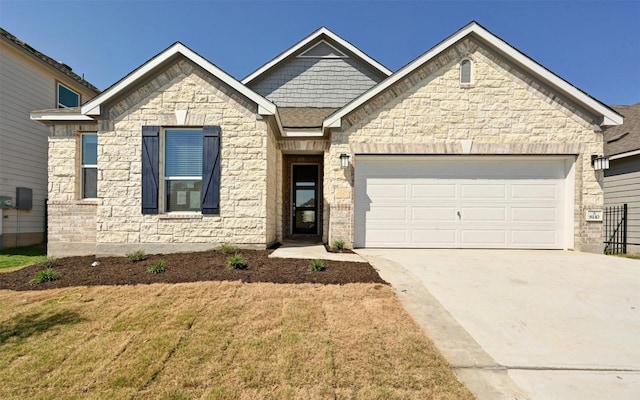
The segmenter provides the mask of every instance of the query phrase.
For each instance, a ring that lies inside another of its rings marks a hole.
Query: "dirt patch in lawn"
[[[272,250],[258,251],[246,250],[237,252],[247,261],[247,268],[240,270],[227,269],[227,261],[230,256],[218,251],[149,255],[145,260],[133,263],[125,257],[114,257],[96,258],[92,256],[60,258],[56,260],[53,269],[60,275],[58,280],[37,284],[32,283],[35,273],[43,269],[43,264],[32,265],[10,273],[0,274],[0,289],[21,290],[40,290],[76,286],[115,285],[124,285],[210,281],[238,281],[247,282],[340,284],[356,283],[385,283],[370,264],[353,262],[325,261],[326,269],[320,272],[314,272],[309,269],[311,260],[278,258],[267,258]],[[149,273],[146,268],[161,260],[165,261],[165,273]],[[100,263],[96,266],[91,265],[96,261]]]

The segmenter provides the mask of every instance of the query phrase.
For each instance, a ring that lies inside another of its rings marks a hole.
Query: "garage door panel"
[[[368,246],[384,246],[384,247],[396,245],[402,245],[408,242],[408,235],[407,237],[408,232],[404,229],[400,229],[390,230],[385,227],[380,229],[372,228],[367,230],[366,237],[366,242]]]
[[[511,185],[511,199],[533,200],[535,199],[544,200],[558,200],[558,183],[554,182],[555,183],[539,184],[515,184]]]
[[[483,156],[459,157],[407,156],[356,156],[355,169],[355,246],[375,247],[504,248],[564,248],[564,229],[571,229],[573,224],[565,220],[565,210],[571,209],[565,205],[565,188],[568,181],[564,158]]]
[[[485,247],[492,246],[490,247],[498,246],[503,247],[507,245],[507,232],[502,229],[495,230],[479,229],[461,229],[461,243],[468,247]]]
[[[367,186],[366,193],[369,198],[392,199],[396,198],[399,199],[403,199],[407,198],[407,189],[406,185],[402,184],[380,183],[372,183]]]
[[[452,200],[456,198],[456,184],[439,184],[433,183],[415,184],[415,183],[411,185],[411,191],[410,191],[412,199],[448,199]]]
[[[455,221],[456,217],[456,207],[425,207],[415,206],[411,208],[410,220],[414,222],[428,222],[451,221]]]
[[[366,217],[369,222],[374,223],[377,221],[395,221],[399,223],[405,222],[406,218],[406,208],[399,206],[371,206],[369,211],[366,213]]]
[[[558,222],[558,210],[552,206],[547,207],[513,207],[511,210],[511,220],[514,222],[551,222],[549,223]]]
[[[503,207],[461,207],[461,218],[466,222],[505,222],[507,219],[507,211],[506,207],[502,206]]]
[[[507,191],[506,189],[506,185],[502,184],[490,184],[486,183],[480,184],[464,184],[464,183],[460,185],[461,189],[461,198],[465,200],[484,199],[505,199]]]
[[[456,242],[456,229],[453,228],[449,229],[411,229],[411,247],[423,247],[427,246],[432,247],[436,246],[439,247],[447,247]]]

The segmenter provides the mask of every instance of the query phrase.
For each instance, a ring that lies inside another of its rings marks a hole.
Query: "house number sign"
[[[601,210],[587,210],[586,213],[586,221],[591,222],[599,222],[603,221],[603,211]]]

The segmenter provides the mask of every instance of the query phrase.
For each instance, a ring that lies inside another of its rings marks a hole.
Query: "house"
[[[285,239],[342,240],[350,247],[534,248],[602,252],[602,222],[586,221],[586,211],[603,209],[602,179],[591,164],[591,155],[603,153],[603,130],[622,123],[622,116],[557,76],[473,21],[394,73],[325,27],[317,30],[240,82],[181,43],[175,43],[78,109],[33,111],[30,118],[51,125],[49,140],[49,254],[122,254],[139,248],[151,253],[210,249],[222,242],[249,248],[263,248]],[[87,193],[83,175],[97,176],[96,193]]]
[[[47,56],[33,48],[5,30],[0,27],[0,204],[0,248],[34,244],[42,242],[45,236],[45,200],[47,196],[47,138],[49,130],[43,125],[30,120],[29,114],[33,109],[75,107],[98,94],[98,89],[72,71],[70,67]]]
[[[629,106],[612,106],[618,113],[624,116],[624,123],[606,130],[604,134],[604,154],[610,159],[610,168],[604,171],[604,198],[605,206],[618,206],[626,203],[628,208],[627,223],[627,253],[640,253],[640,102]]]

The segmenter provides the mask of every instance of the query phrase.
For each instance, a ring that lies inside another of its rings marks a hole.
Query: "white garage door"
[[[562,249],[568,246],[566,231],[572,227],[572,208],[567,202],[573,203],[572,195],[566,189],[572,186],[567,177],[573,162],[565,158],[501,157],[378,156],[358,155],[355,164],[355,247],[439,248],[517,248]]]

